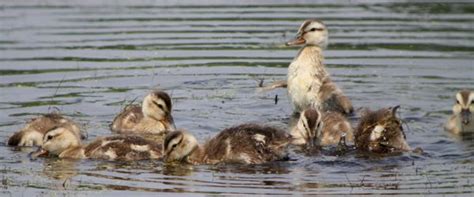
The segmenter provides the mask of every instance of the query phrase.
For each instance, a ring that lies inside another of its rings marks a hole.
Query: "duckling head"
[[[165,92],[161,91],[153,91],[146,96],[143,101],[142,108],[144,115],[159,121],[164,120],[171,122],[173,126],[174,125],[173,120],[171,114],[172,108],[172,104],[170,96]]]
[[[453,107],[453,114],[456,115],[460,115],[462,124],[467,125],[470,123],[471,118],[472,114],[474,111],[474,92],[472,92],[468,90],[462,90],[456,94],[456,102]]]
[[[305,144],[311,147],[317,146],[319,143],[319,136],[321,135],[322,127],[323,127],[322,118],[320,111],[314,108],[308,108],[302,112],[296,126],[292,129],[290,133],[292,138],[292,143],[298,145],[303,145]]]
[[[36,152],[32,153],[32,157],[35,158],[42,155],[49,154],[58,156],[67,149],[74,147],[80,146],[81,142],[80,138],[72,131],[64,127],[59,126],[52,129],[45,134],[43,140],[43,145]]]
[[[164,162],[182,161],[192,153],[199,146],[197,141],[195,137],[191,134],[185,131],[174,131],[168,134],[167,134],[164,140],[163,146],[164,154]]]
[[[328,43],[328,31],[325,25],[321,21],[315,20],[307,20],[303,22],[298,31],[297,35],[295,39],[286,43],[287,46],[301,45],[305,45],[318,46],[322,48],[326,48]]]
[[[400,120],[396,115],[396,111],[398,110],[400,106],[394,106],[396,107],[389,108],[382,111],[378,120],[370,133],[369,140],[369,150],[376,152],[391,152],[396,150],[399,151],[410,151],[411,149],[406,140],[406,136],[403,130],[402,124]]]

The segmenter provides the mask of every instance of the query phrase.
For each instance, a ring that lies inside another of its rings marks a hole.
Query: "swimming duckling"
[[[306,20],[299,29],[296,39],[287,43],[288,46],[299,45],[304,45],[292,62],[289,66],[288,70],[287,83],[288,93],[293,104],[295,112],[299,112],[309,107],[321,107],[321,111],[336,111],[345,114],[350,114],[354,111],[352,104],[348,97],[343,94],[342,90],[335,85],[331,80],[329,74],[325,68],[323,61],[322,49],[327,46],[328,40],[328,31],[326,27],[322,22],[315,20]]]
[[[400,107],[398,106],[391,108],[384,108],[377,111],[367,111],[361,118],[355,134],[355,145],[358,150],[369,151],[379,153],[387,153],[397,151],[410,151],[411,149],[407,143],[405,134],[402,127],[402,122],[396,115],[396,110]]]
[[[48,113],[32,119],[19,131],[15,133],[9,138],[8,143],[9,146],[41,146],[43,142],[43,138],[45,133],[55,127],[61,125],[67,128],[74,133],[77,137],[81,138],[85,138],[82,134],[80,129],[78,125],[70,119],[66,118],[61,115],[57,113]]]
[[[302,145],[306,144],[312,146],[316,145],[321,146],[335,145],[339,143],[342,138],[344,138],[344,143],[353,141],[353,130],[349,121],[344,116],[337,112],[329,112],[321,113],[320,110],[313,108],[308,108],[301,113],[299,119],[297,123],[290,132],[292,139],[292,144],[298,145]]]
[[[172,107],[171,97],[165,92],[161,91],[153,91],[146,96],[143,101],[142,106],[136,105],[129,105],[118,115],[115,118],[109,128],[114,132],[122,134],[160,134],[165,133],[169,130],[175,130],[174,120],[171,115]]]
[[[130,161],[152,159],[160,159],[162,156],[161,144],[157,144],[142,137],[138,136],[125,136],[127,135],[103,137],[98,138],[85,147],[81,143],[81,139],[76,136],[73,131],[65,127],[57,127],[47,132],[44,137],[42,146],[35,152],[31,154],[32,158],[44,155],[49,155],[56,156],[60,158],[77,159],[82,159],[89,158],[94,159]]]
[[[190,133],[183,131],[175,131],[168,134],[165,139],[163,148],[164,158],[165,162],[181,161],[193,164],[209,164],[230,163],[253,164],[260,164],[268,162],[287,159],[286,148],[290,141],[290,137],[284,131],[271,127],[252,124],[245,124],[229,128],[222,131],[216,136],[203,145],[199,145],[195,137]]]
[[[450,117],[448,121],[445,125],[445,130],[446,130],[455,134],[459,134],[465,132],[474,132],[474,92],[467,90],[462,90],[456,94],[456,102],[454,105],[452,110],[453,112],[452,116]]]

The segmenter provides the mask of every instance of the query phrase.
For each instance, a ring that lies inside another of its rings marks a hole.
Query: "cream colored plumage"
[[[71,120],[57,113],[48,113],[32,119],[19,131],[15,133],[10,137],[8,141],[8,145],[13,146],[41,146],[43,142],[43,138],[45,133],[53,128],[60,126],[67,128],[74,133],[78,138],[84,138],[78,124]]]
[[[143,101],[142,106],[136,105],[129,105],[119,114],[115,118],[110,126],[112,132],[123,134],[162,134],[175,129],[174,121],[171,114],[172,110],[172,104],[170,96],[166,93],[162,91],[153,91],[146,96]]]
[[[474,133],[474,92],[467,90],[462,90],[456,94],[456,102],[453,106],[452,111],[453,113],[446,123],[445,126],[445,130],[455,134],[465,133],[469,132]]]
[[[336,111],[345,114],[349,114],[353,112],[352,103],[332,81],[329,74],[324,65],[323,61],[324,59],[322,53],[328,42],[328,32],[325,25],[321,22],[316,20],[306,20],[301,26],[298,32],[296,39],[287,43],[287,45],[304,45],[297,55],[291,63],[288,69],[287,82],[288,94],[296,112],[300,112],[309,107],[321,108],[323,112],[328,111]]]

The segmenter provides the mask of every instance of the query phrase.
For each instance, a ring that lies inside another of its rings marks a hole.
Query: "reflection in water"
[[[43,174],[51,178],[64,181],[73,177],[77,175],[78,171],[76,167],[78,161],[74,160],[64,159],[48,158],[50,159],[44,159],[43,166]]]

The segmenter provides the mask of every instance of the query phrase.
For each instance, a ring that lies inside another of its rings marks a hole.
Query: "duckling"
[[[268,162],[287,159],[286,148],[290,141],[290,136],[283,131],[272,127],[262,126],[255,124],[244,124],[229,128],[222,131],[216,136],[203,145],[199,145],[195,137],[191,134],[185,131],[175,131],[168,134],[165,139],[163,146],[164,162],[182,161],[192,164],[210,164],[229,163],[252,164],[260,164]]]
[[[287,42],[287,46],[304,45],[297,55],[288,67],[287,84],[288,94],[294,107],[294,111],[297,113],[309,107],[321,107],[321,111],[336,111],[346,115],[353,113],[353,107],[351,102],[347,96],[345,96],[341,89],[336,86],[332,81],[329,74],[324,65],[322,51],[327,46],[328,40],[328,31],[326,27],[321,21],[313,20],[306,20],[300,27],[295,40]]]
[[[56,156],[60,158],[75,159],[84,159],[88,158],[92,159],[115,160],[130,161],[152,159],[160,159],[162,156],[162,152],[161,145],[138,136],[129,136],[125,135],[104,137],[100,137],[89,144],[84,146],[81,142],[81,139],[76,136],[73,131],[65,127],[60,126],[52,129],[45,134],[42,146],[37,151],[32,153],[30,157],[35,158],[44,155],[49,155]]]
[[[123,134],[163,134],[170,130],[175,130],[174,120],[171,115],[172,107],[171,97],[165,92],[161,91],[153,91],[144,98],[141,108],[139,105],[129,105],[119,114],[115,117],[110,127],[113,132]]]
[[[48,113],[50,114],[45,114],[38,117],[34,118],[27,122],[25,126],[19,131],[15,133],[9,138],[8,143],[9,146],[41,146],[43,142],[43,138],[45,133],[51,129],[60,125],[67,128],[73,132],[77,137],[86,138],[82,134],[80,129],[78,125],[73,121],[57,113]]]
[[[448,121],[445,125],[445,130],[455,134],[458,134],[466,132],[474,132],[474,115],[473,117],[474,109],[474,92],[467,90],[462,90],[456,94],[456,102],[454,105],[452,110],[453,112],[452,116],[448,120]]]
[[[362,116],[359,124],[356,130],[355,137],[355,145],[358,150],[367,151],[378,153],[388,153],[398,151],[410,151],[411,149],[406,140],[406,136],[403,130],[402,124],[400,120],[396,115],[396,112],[399,106],[391,108],[385,108],[375,111],[368,111]]]
[[[302,112],[299,119],[297,123],[290,132],[292,139],[292,144],[297,145],[304,145],[306,144],[312,146],[316,145],[320,146],[337,145],[343,137],[344,142],[353,142],[353,130],[350,123],[345,116],[337,112],[331,112],[321,113],[320,110],[313,108],[308,108]]]

